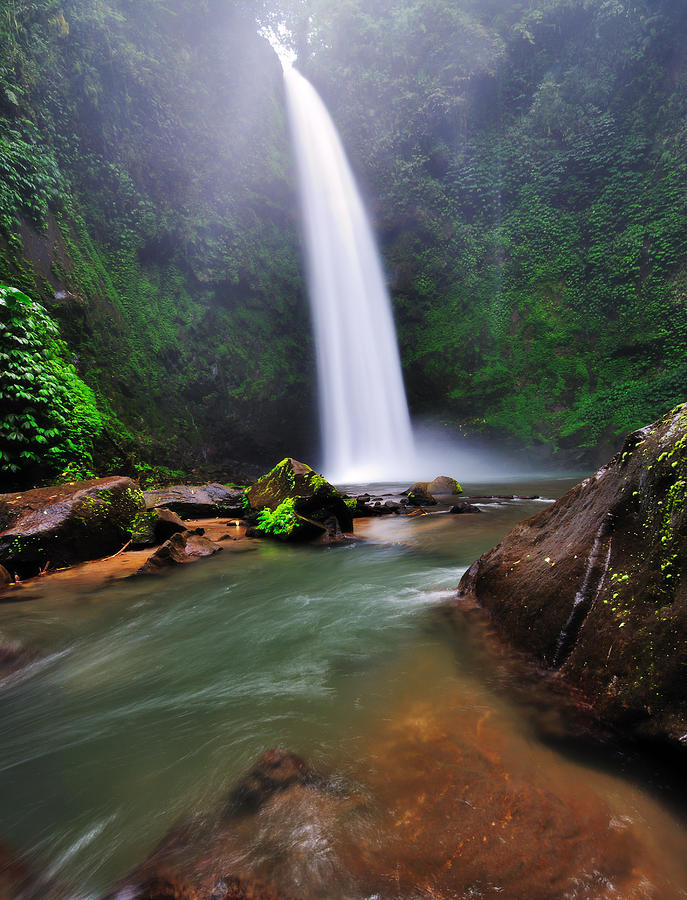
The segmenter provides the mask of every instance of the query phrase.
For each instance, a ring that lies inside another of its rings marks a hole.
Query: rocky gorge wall
[[[44,305],[57,322],[79,376],[93,388],[108,423],[96,463],[99,472],[120,472],[130,458],[186,469],[203,464],[224,467],[232,460],[267,462],[290,451],[312,453],[312,368],[307,307],[303,296],[288,140],[285,129],[280,66],[272,49],[257,33],[254,8],[212,3],[131,4],[123,0],[67,0],[57,13],[51,0],[39,0],[0,20],[0,171],[0,281],[19,288]]]

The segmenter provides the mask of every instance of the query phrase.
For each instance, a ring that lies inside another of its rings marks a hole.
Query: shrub
[[[67,348],[60,339],[57,325],[42,306],[16,288],[0,285],[0,405],[4,412],[0,422],[0,479],[22,485],[44,475],[53,475],[62,471],[88,471],[94,442],[103,430],[103,419],[92,390],[79,378],[73,365],[67,361]]]
[[[277,535],[290,535],[297,524],[297,518],[294,507],[294,498],[289,498],[284,501],[273,511],[266,509],[261,511],[257,517],[257,525],[260,530],[266,533]]]

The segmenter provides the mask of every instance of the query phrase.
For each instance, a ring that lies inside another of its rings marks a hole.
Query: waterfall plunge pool
[[[476,633],[451,628],[435,609],[453,593],[464,569],[520,520],[542,509],[541,501],[503,501],[474,516],[387,517],[356,522],[364,543],[330,550],[249,541],[167,578],[120,582],[94,589],[87,572],[59,594],[47,589],[31,602],[0,605],[0,632],[43,649],[44,657],[0,687],[0,836],[55,876],[54,898],[97,898],[142,859],[174,824],[190,814],[216,811],[232,787],[267,747],[288,747],[344,787],[328,796],[313,791],[285,792],[239,826],[217,851],[227,869],[256,875],[305,900],[444,897],[687,897],[687,834],[683,820],[643,788],[541,744],[526,716],[503,687],[510,677],[508,656],[485,651]],[[570,482],[556,482],[472,488],[471,493],[561,494]]]

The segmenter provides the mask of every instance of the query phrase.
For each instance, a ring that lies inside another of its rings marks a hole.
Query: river
[[[0,687],[0,835],[56,878],[55,897],[96,898],[144,858],[171,827],[186,815],[217,810],[233,785],[268,747],[290,748],[341,787],[337,793],[287,792],[233,831],[225,863],[273,881],[302,898],[541,897],[687,897],[687,833],[681,811],[670,808],[645,785],[620,777],[592,759],[584,762],[540,739],[525,702],[516,702],[506,686],[513,670],[506,656],[482,649],[478,630],[455,628],[435,610],[450,597],[467,566],[519,521],[543,508],[544,500],[485,502],[479,515],[392,516],[355,522],[361,543],[326,549],[258,541],[240,541],[215,557],[158,579],[119,581],[96,589],[88,575],[41,590],[34,600],[0,605],[0,632],[42,649],[41,659]],[[558,496],[573,482],[563,479],[465,487],[467,493]]]

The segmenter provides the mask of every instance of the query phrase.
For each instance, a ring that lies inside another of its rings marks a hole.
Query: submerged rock
[[[687,749],[687,427],[687,404],[676,408],[661,420],[628,436],[621,451],[593,476],[580,483],[549,508],[519,525],[498,545],[475,562],[460,582],[459,594],[486,607],[509,638],[551,671],[558,671],[589,700],[597,717],[637,739],[658,738]]]
[[[133,880],[111,894],[107,900],[200,900],[199,895],[193,886],[184,876],[177,873],[163,870],[144,875],[139,879]]]
[[[7,847],[4,843],[0,842],[0,900],[34,900],[34,898],[67,896],[63,888],[37,874],[26,861]]]
[[[38,653],[23,646],[14,641],[8,640],[0,634],[0,679],[5,677],[23,668],[33,662],[37,658]]]
[[[272,749],[265,752],[232,791],[217,813],[191,817],[181,821],[168,832],[154,851],[107,895],[107,900],[297,900],[291,891],[267,882],[264,873],[237,869],[237,860],[245,859],[246,838],[260,828],[260,813],[268,806],[290,798],[296,809],[305,797],[320,800],[327,808],[341,801],[341,792],[331,789],[329,782],[296,754],[284,749]],[[264,848],[268,853],[274,851],[274,842],[279,840],[278,826],[264,837]],[[228,859],[235,860],[230,867]],[[292,816],[287,823],[293,825]]]
[[[311,540],[327,533],[333,541],[339,532],[350,533],[353,529],[353,519],[351,510],[340,492],[309,466],[290,458],[285,458],[248,490],[246,496],[250,508],[255,512],[258,530],[285,540]]]
[[[211,518],[227,516],[232,517],[241,517],[244,509],[244,493],[242,489],[229,487],[216,483],[192,486],[180,485],[167,487],[159,490],[145,491],[144,496],[146,506],[148,510],[165,508],[184,518]]]
[[[256,764],[234,789],[229,797],[225,813],[231,815],[248,812],[255,812],[275,794],[296,785],[305,785],[318,786],[322,784],[322,780],[304,760],[291,751],[280,749],[270,749],[261,756]]]
[[[0,562],[12,573],[25,577],[36,575],[47,567],[62,567],[107,555],[120,549],[130,537],[130,526],[135,516],[144,509],[143,493],[135,482],[125,477],[111,477],[84,482],[37,489],[19,493],[0,495]]]
[[[157,574],[165,569],[193,562],[221,551],[222,547],[197,533],[185,532],[174,535],[162,544],[135,574],[140,575]]]

